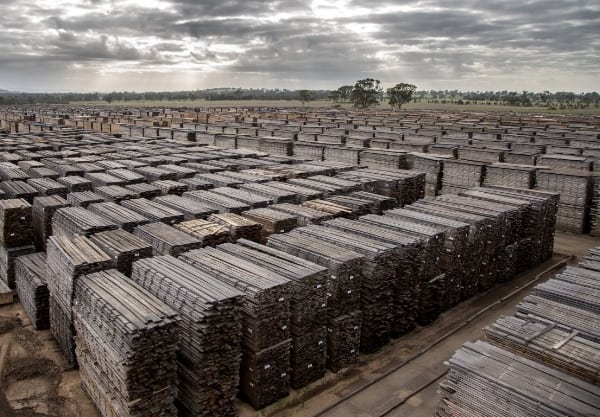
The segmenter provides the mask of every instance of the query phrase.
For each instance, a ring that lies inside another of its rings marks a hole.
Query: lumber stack
[[[15,288],[15,278],[14,263],[16,258],[21,255],[29,254],[35,252],[35,248],[33,244],[32,207],[25,199],[8,199],[6,200],[0,200],[0,276],[3,282],[10,288]]]
[[[311,224],[320,224],[333,218],[333,215],[327,212],[312,208],[288,203],[281,203],[270,206],[270,209],[293,215],[297,220],[297,226],[305,226]]]
[[[82,207],[67,207],[56,210],[52,219],[52,226],[53,234],[57,236],[70,236],[75,235],[86,236],[106,230],[113,230],[118,228],[118,224],[108,219],[98,215]]]
[[[243,216],[262,225],[262,236],[263,242],[270,234],[280,233],[284,233],[294,229],[298,223],[297,218],[293,215],[268,208],[259,208],[257,209],[250,210],[243,212]]]
[[[67,190],[65,186],[50,178],[34,178],[28,180],[27,183],[33,187],[38,191],[39,196],[59,195],[66,198]]]
[[[531,189],[534,187],[536,179],[536,172],[540,168],[535,166],[504,163],[494,163],[487,166],[485,178],[483,182],[484,185],[494,185],[527,189]]]
[[[111,258],[113,267],[126,276],[131,276],[132,266],[133,262],[139,259],[153,256],[153,248],[151,244],[132,234],[122,229],[116,229],[97,233],[91,236],[90,240],[94,243]]]
[[[29,317],[33,327],[37,330],[47,329],[50,327],[49,310],[49,292],[46,277],[46,256],[42,251],[28,255],[19,256],[15,261],[15,281],[17,293],[23,308]]]
[[[257,410],[288,395],[290,386],[290,281],[284,277],[257,267],[251,262],[246,261],[217,248],[207,247],[182,254],[181,259],[244,293],[242,301],[242,364],[240,374],[240,388],[242,396]]]
[[[363,255],[324,240],[292,232],[285,234],[271,236],[268,241],[268,246],[320,265],[326,267],[329,273],[327,284],[327,368],[335,372],[343,368],[356,364],[359,358],[361,318],[360,313],[360,294],[364,259]]]
[[[45,251],[46,247],[46,241],[48,236],[52,235],[52,218],[55,211],[61,208],[68,207],[69,203],[62,197],[55,195],[51,196],[34,198],[32,209],[32,223],[34,243],[38,251]]]
[[[173,195],[165,195],[167,196],[156,197],[154,201],[183,213],[185,220],[191,220],[205,218],[208,216],[217,212],[217,210],[191,199]]]
[[[412,162],[410,168],[416,171],[425,173],[425,195],[429,197],[434,197],[438,195],[442,188],[442,182],[444,166],[444,161],[449,158],[443,155],[437,155],[420,153],[416,153],[411,155]]]
[[[139,198],[139,195],[133,191],[122,186],[116,185],[105,186],[95,187],[94,192],[99,195],[107,201],[118,203],[124,200],[136,198]]]
[[[600,388],[575,378],[568,374],[561,372],[484,342],[479,341],[474,343],[468,342],[450,358],[448,362],[450,369],[445,381],[441,383],[442,399],[435,414],[440,417],[460,415],[469,416],[510,416],[557,417],[566,415],[583,417],[600,414],[599,402]]]
[[[365,215],[359,221],[378,228],[371,227],[370,234],[375,238],[384,238],[403,251],[403,255],[397,258],[399,270],[403,275],[398,277],[398,289],[394,296],[395,310],[395,316],[393,334],[402,334],[414,327],[414,323],[425,324],[429,323],[435,319],[443,309],[447,284],[445,275],[440,262],[440,256],[443,250],[444,234],[441,230],[401,219],[391,215],[378,216],[374,215]]]
[[[266,207],[274,202],[270,198],[262,196],[263,195],[253,193],[252,191],[243,189],[237,189],[229,187],[216,187],[210,191],[224,196],[241,202],[248,205],[252,208],[261,208]]]
[[[481,186],[485,173],[485,164],[473,161],[459,160],[444,160],[442,187],[441,192],[444,194],[456,194],[469,188]]]
[[[135,229],[134,234],[152,245],[152,251],[155,256],[164,255],[178,256],[182,253],[194,249],[199,248],[203,246],[202,241],[176,228],[160,222],[155,222],[139,226]]]
[[[560,193],[560,199],[557,217],[557,229],[579,233],[586,233],[589,229],[589,213],[592,200],[592,178],[591,174],[587,172],[567,171],[539,171],[537,174],[536,185],[536,189],[547,190],[553,192]]]
[[[39,196],[39,192],[37,189],[23,181],[4,181],[0,183],[0,190],[10,199],[24,199],[30,203],[32,203],[34,197]]]
[[[183,193],[183,197],[189,198],[204,204],[208,207],[216,209],[220,213],[227,213],[229,212],[238,214],[251,208],[248,204],[242,202],[212,191],[199,191],[190,191]]]
[[[33,240],[32,215],[32,205],[23,199],[7,199],[5,200],[0,200],[0,245],[7,247],[16,247],[31,244]]]
[[[150,183],[155,186],[161,190],[162,195],[180,195],[189,190],[187,184],[178,181],[170,180],[161,180]]]
[[[83,276],[77,282],[75,288],[74,324],[77,334],[77,344],[76,351],[83,388],[93,401],[103,416],[157,416],[174,415],[176,411],[174,401],[177,390],[177,370],[176,361],[178,317],[175,311],[115,270],[107,270]]]
[[[92,191],[83,191],[79,192],[72,192],[67,195],[67,200],[69,204],[75,207],[86,207],[91,204],[104,202],[105,198],[98,194]]]
[[[561,370],[591,384],[600,385],[600,362],[593,360],[600,351],[600,344],[585,339],[578,335],[576,331],[568,331],[556,328],[555,324],[547,324],[529,321],[515,317],[503,317],[484,329],[486,338],[490,343],[524,357]]]
[[[50,292],[50,325],[51,331],[66,359],[71,365],[75,365],[74,342],[74,333],[72,321],[72,308],[75,282],[83,275],[111,268],[112,264],[110,257],[86,237],[77,235],[72,236],[56,235],[49,238],[47,244],[46,273],[48,288]]]
[[[113,202],[106,202],[102,203],[96,203],[88,205],[88,210],[116,224],[121,228],[129,232],[133,232],[136,227],[150,222],[150,220],[139,213],[122,206]]]
[[[184,220],[184,213],[154,201],[143,198],[138,199],[126,200],[121,203],[124,207],[128,208],[144,216],[152,221],[158,222],[162,222],[166,224],[172,224],[180,222]]]
[[[139,260],[133,265],[132,279],[156,297],[177,311],[181,318],[181,325],[178,330],[179,348],[177,365],[179,378],[178,393],[176,404],[180,415],[187,416],[228,416],[236,414],[234,403],[238,387],[241,357],[241,332],[240,311],[241,293],[207,273],[171,256],[162,256]]]
[[[231,241],[235,241],[242,238],[258,242],[262,239],[262,225],[254,220],[232,213],[221,213],[219,214],[214,214],[209,216],[207,220],[222,226],[226,228],[229,232]]]
[[[63,185],[67,188],[67,192],[70,193],[88,191],[92,191],[93,186],[91,181],[85,178],[78,176],[69,176],[65,177],[61,177],[57,178],[57,182]]]
[[[327,297],[327,282],[328,272],[326,268],[305,260],[248,240],[241,240],[236,244],[224,244],[218,248],[264,269],[288,278],[290,282],[291,291],[290,306],[290,332],[292,345],[290,354],[291,372],[290,384],[292,388],[299,389],[324,376],[326,367],[327,346],[326,337],[327,311],[326,307]]]
[[[181,222],[175,225],[176,228],[194,237],[202,242],[202,247],[207,246],[216,246],[229,241],[230,239],[230,232],[226,227],[210,221],[199,219]]]
[[[298,233],[325,240],[353,251],[365,255],[365,261],[363,268],[360,301],[360,307],[362,314],[363,326],[361,330],[361,351],[368,353],[376,351],[389,341],[392,333],[392,321],[394,309],[394,289],[398,283],[396,273],[398,260],[394,253],[395,247],[389,243],[333,228],[320,226],[307,226],[302,228],[296,229]]]

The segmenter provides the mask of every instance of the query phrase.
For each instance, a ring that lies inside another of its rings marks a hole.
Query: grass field
[[[294,100],[254,100],[232,101],[211,101],[199,100],[191,101],[113,101],[109,106],[140,107],[173,108],[191,108],[197,107],[206,108],[233,107],[259,107],[292,108],[304,107],[309,108],[332,108],[336,105],[343,109],[352,109],[351,103],[334,103],[330,101],[312,101],[304,103]],[[481,112],[505,112],[528,113],[563,114],[600,115],[600,108],[550,110],[545,107],[528,107],[476,104],[463,105],[448,103],[444,104],[438,103],[417,102],[404,105],[402,110],[435,110]],[[75,105],[108,106],[106,101],[92,101],[90,102],[75,102],[69,103]],[[371,110],[389,110],[390,106],[386,102],[371,108]]]

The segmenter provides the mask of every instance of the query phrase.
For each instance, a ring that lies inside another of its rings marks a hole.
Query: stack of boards
[[[80,277],[75,284],[74,326],[77,333],[76,342],[76,354],[83,388],[105,416],[118,415],[132,416],[138,415],[159,417],[176,413],[174,401],[177,391],[177,371],[176,356],[178,339],[177,335],[179,318],[175,311],[114,269],[109,269]]]
[[[484,329],[487,342],[466,343],[448,362],[450,369],[447,378],[441,385],[442,398],[435,416],[451,416],[455,415],[476,416],[582,416],[600,415],[600,366],[598,360],[600,353],[600,249],[593,248],[577,267],[569,266],[546,282],[537,285],[532,291],[517,307],[517,313],[513,316],[502,317]]]

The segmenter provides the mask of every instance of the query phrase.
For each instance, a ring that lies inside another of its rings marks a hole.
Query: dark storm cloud
[[[490,86],[502,82],[526,86],[531,80],[527,73],[536,68],[558,84],[547,88],[569,89],[558,81],[572,82],[573,71],[579,71],[578,86],[592,88],[600,62],[600,5],[597,1],[573,0],[507,0],[494,2],[470,0],[375,1],[316,0],[312,2],[296,0],[262,1],[196,0],[150,0],[146,2],[94,0],[83,2],[72,0],[40,1],[0,0],[4,14],[0,24],[0,71],[8,72],[10,83],[19,83],[18,67],[28,67],[22,73],[30,75],[48,69],[40,79],[47,81],[53,75],[61,89],[90,88],[67,83],[79,76],[96,76],[100,84],[104,73],[118,73],[124,81],[142,71],[173,74],[174,78],[199,83],[215,80],[215,73],[221,74],[219,79],[246,74],[243,86],[282,86],[292,78],[305,87],[336,87],[335,83],[349,83],[362,76],[374,76],[390,84],[403,78],[421,85],[454,82],[477,79],[489,80]],[[179,88],[194,88],[214,85],[183,85]]]

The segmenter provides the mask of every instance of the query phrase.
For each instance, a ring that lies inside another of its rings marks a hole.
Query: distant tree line
[[[108,103],[118,102],[153,101],[178,101],[182,102],[198,100],[217,101],[270,100],[298,100],[304,103],[314,100],[330,100],[336,103],[351,103],[356,107],[362,108],[371,106],[387,100],[391,107],[399,109],[404,103],[415,102],[467,105],[471,104],[486,105],[506,105],[527,107],[538,106],[554,109],[576,109],[600,106],[600,96],[597,92],[577,93],[572,92],[490,91],[428,90],[417,90],[416,86],[406,83],[399,83],[384,91],[379,80],[367,78],[358,81],[353,85],[344,85],[334,90],[314,90],[222,88],[182,91],[140,92],[116,91],[105,93],[29,93],[0,90],[0,105],[27,104],[65,104],[75,102],[83,102],[104,101]]]
[[[326,100],[330,94],[330,90],[300,90],[278,89],[252,89],[230,88],[216,88],[211,89],[183,91],[141,92],[115,91],[107,93],[34,93],[12,92],[0,90],[0,105],[21,104],[56,104],[85,101],[105,101],[109,103],[120,101],[192,101],[197,100],[220,101],[267,100],[299,100],[303,101],[318,100]]]

